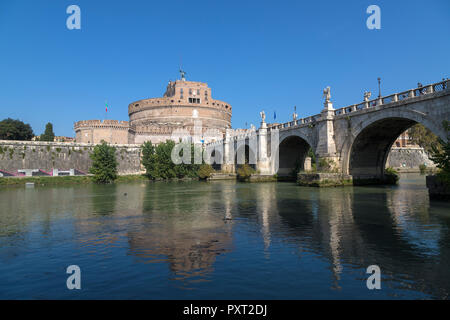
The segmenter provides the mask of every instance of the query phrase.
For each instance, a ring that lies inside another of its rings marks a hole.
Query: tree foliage
[[[53,126],[50,122],[46,124],[46,126],[44,134],[41,135],[39,139],[41,141],[48,141],[53,142],[54,140],[55,135],[53,131]]]
[[[93,162],[89,172],[94,175],[92,180],[96,183],[110,183],[117,179],[117,170],[116,149],[113,147],[108,145],[106,142],[102,141],[102,143],[94,147],[93,152],[90,156]]]
[[[32,139],[34,135],[33,131],[30,125],[23,122],[19,120],[16,120],[9,118],[0,121],[0,140],[28,140],[28,141]]]
[[[151,179],[162,179],[183,178],[187,177],[192,178],[198,177],[198,171],[200,167],[200,164],[194,164],[194,153],[197,153],[197,157],[201,158],[202,150],[200,146],[194,146],[194,144],[189,144],[190,150],[191,150],[190,159],[191,163],[187,163],[175,164],[172,160],[171,154],[173,149],[175,146],[175,142],[171,140],[168,140],[155,146],[150,142],[145,142],[142,147],[142,164],[146,170],[146,175]],[[183,151],[181,151],[179,156],[183,157]]]
[[[433,148],[441,148],[439,138],[427,128],[421,124],[417,124],[408,129],[408,134],[411,139],[411,142],[418,145],[423,148],[429,154],[433,153]]]
[[[443,181],[450,186],[450,123],[447,121],[443,121],[443,126],[447,133],[447,141],[442,140],[444,139],[438,138],[440,147],[436,147],[436,146],[432,148],[431,156],[431,160],[435,163],[440,170],[437,175],[441,178],[439,179]]]

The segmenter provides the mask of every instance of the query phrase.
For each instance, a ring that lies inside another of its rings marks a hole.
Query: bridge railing
[[[450,89],[450,80],[448,79],[443,81],[409,90],[370,100],[341,108],[335,110],[335,115],[340,115],[347,114],[361,110],[388,104],[420,96]],[[280,129],[311,124],[320,119],[321,114],[317,114],[309,117],[298,119],[284,123],[268,127],[268,131],[276,129]],[[234,136],[233,139],[236,140],[242,139],[256,133],[250,133],[241,134]]]
[[[280,130],[280,129],[292,127],[305,125],[309,125],[314,122],[318,120],[322,116],[319,114],[308,117],[298,119],[284,123],[275,125],[268,127],[268,131],[276,129]]]
[[[361,103],[341,108],[335,110],[335,115],[341,115],[365,109],[388,104],[407,99],[446,90],[450,89],[450,81],[449,79],[436,83],[424,86],[398,93],[382,97],[377,98],[372,100],[365,101]]]

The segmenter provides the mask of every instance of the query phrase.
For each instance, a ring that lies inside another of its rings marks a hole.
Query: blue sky
[[[109,105],[108,119],[128,120],[127,105],[135,100],[162,96],[168,81],[177,79],[181,56],[188,80],[207,82],[212,89],[214,98],[224,100],[233,106],[232,126],[236,128],[259,123],[259,111],[265,110],[269,121],[273,121],[273,111],[277,112],[277,121],[290,121],[294,104],[300,117],[319,113],[322,108],[322,89],[331,86],[332,100],[336,108],[362,101],[364,91],[369,90],[378,95],[377,77],[382,77],[382,93],[387,94],[415,87],[417,82],[432,83],[450,76],[450,1],[276,1],[251,0],[231,1],[173,1],[35,0],[0,0],[0,119],[8,117],[17,118],[31,124],[36,134],[42,133],[48,121],[53,122],[56,135],[74,136],[73,121],[105,118],[105,99]],[[66,25],[66,7],[76,3],[81,9],[81,30],[67,30]],[[376,3],[381,9],[381,30],[369,30],[366,26],[366,7]]]

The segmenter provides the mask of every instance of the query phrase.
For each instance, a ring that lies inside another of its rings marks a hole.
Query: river
[[[424,176],[406,173],[397,186],[325,188],[308,188],[289,183],[184,182],[126,183],[111,185],[87,185],[19,187],[0,187],[0,299],[448,299],[450,290],[450,202],[429,202]],[[75,264],[81,269],[81,290],[68,290],[66,268]],[[381,290],[368,290],[366,268],[375,264],[381,269]]]

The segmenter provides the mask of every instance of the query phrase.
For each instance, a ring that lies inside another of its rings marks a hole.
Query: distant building
[[[413,143],[412,144],[411,138],[410,138],[408,133],[409,131],[409,129],[408,129],[399,136],[392,146],[395,147],[403,147],[401,148],[410,147],[419,147],[419,146]]]
[[[192,136],[196,134],[199,141],[206,143],[222,138],[226,130],[231,128],[232,109],[230,104],[223,101],[213,99],[211,90],[206,83],[190,81],[186,81],[183,72],[181,80],[169,81],[163,97],[140,100],[132,103],[128,107],[129,121],[105,120],[87,120],[76,122],[74,126],[77,142],[86,143],[98,143],[102,140],[115,144],[139,144],[149,141],[153,143],[163,142],[167,140],[188,135]]]
[[[59,136],[55,136],[54,138],[54,142],[64,142],[69,143],[74,142],[75,139],[72,137]]]

